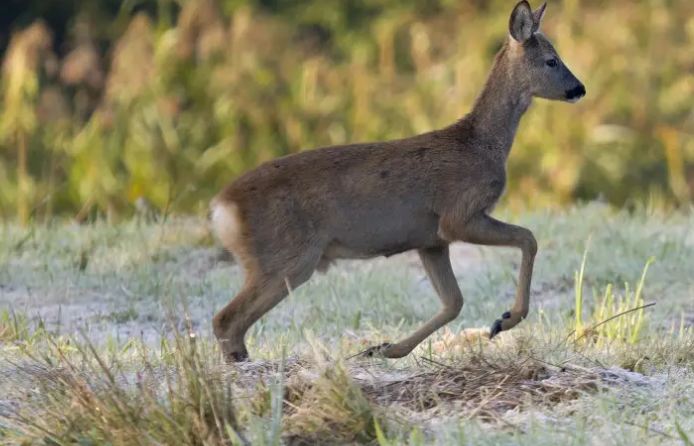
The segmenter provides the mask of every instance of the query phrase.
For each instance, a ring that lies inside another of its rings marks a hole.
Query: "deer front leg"
[[[507,246],[519,248],[522,253],[522,260],[514,304],[511,310],[506,312],[492,324],[490,331],[490,339],[502,331],[509,330],[515,326],[527,316],[529,308],[529,297],[534,260],[537,250],[537,242],[531,231],[522,227],[501,222],[483,213],[481,213],[470,219],[462,228],[457,228],[452,231],[447,231],[443,228],[446,233],[452,232],[460,240],[475,244],[497,246]]]
[[[395,344],[388,343],[373,347],[363,353],[367,356],[377,355],[389,358],[401,358],[410,353],[414,348],[435,331],[458,316],[463,306],[463,297],[461,293],[451,266],[448,246],[424,249],[418,251],[420,258],[430,280],[443,305],[440,311],[410,336]]]

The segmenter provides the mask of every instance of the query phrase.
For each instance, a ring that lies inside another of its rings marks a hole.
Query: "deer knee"
[[[531,231],[526,229],[524,232],[520,247],[523,253],[531,257],[535,257],[536,253],[537,253],[538,247],[536,239]]]

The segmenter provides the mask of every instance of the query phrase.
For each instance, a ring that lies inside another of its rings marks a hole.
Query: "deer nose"
[[[584,85],[579,83],[579,85],[573,88],[568,90],[565,92],[565,96],[568,101],[574,102],[585,96],[586,92]]]

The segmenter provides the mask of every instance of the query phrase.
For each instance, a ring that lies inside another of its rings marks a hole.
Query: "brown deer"
[[[329,147],[287,156],[266,163],[231,182],[211,203],[212,226],[225,247],[233,253],[245,272],[245,284],[235,298],[214,316],[213,328],[227,360],[238,361],[249,358],[243,338],[251,325],[285,298],[289,290],[307,281],[315,270],[324,271],[334,259],[364,259],[416,250],[444,308],[406,339],[369,348],[364,354],[396,358],[404,357],[433,332],[456,318],[463,306],[463,298],[450,264],[448,244],[458,241],[485,245],[517,247],[523,254],[514,306],[491,325],[490,337],[515,326],[528,315],[530,284],[537,244],[530,230],[493,219],[489,214],[504,191],[506,179],[505,165],[519,122],[534,97],[574,102],[585,95],[585,87],[562,62],[553,46],[539,30],[546,4],[533,11],[526,0],[517,3],[510,17],[508,39],[498,53],[485,86],[469,114],[446,128],[400,140]]]

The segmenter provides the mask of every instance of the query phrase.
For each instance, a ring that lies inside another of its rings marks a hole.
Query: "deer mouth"
[[[571,103],[575,103],[583,97],[585,96],[586,92],[585,87],[581,84],[576,87],[566,91],[565,96],[566,100]]]

